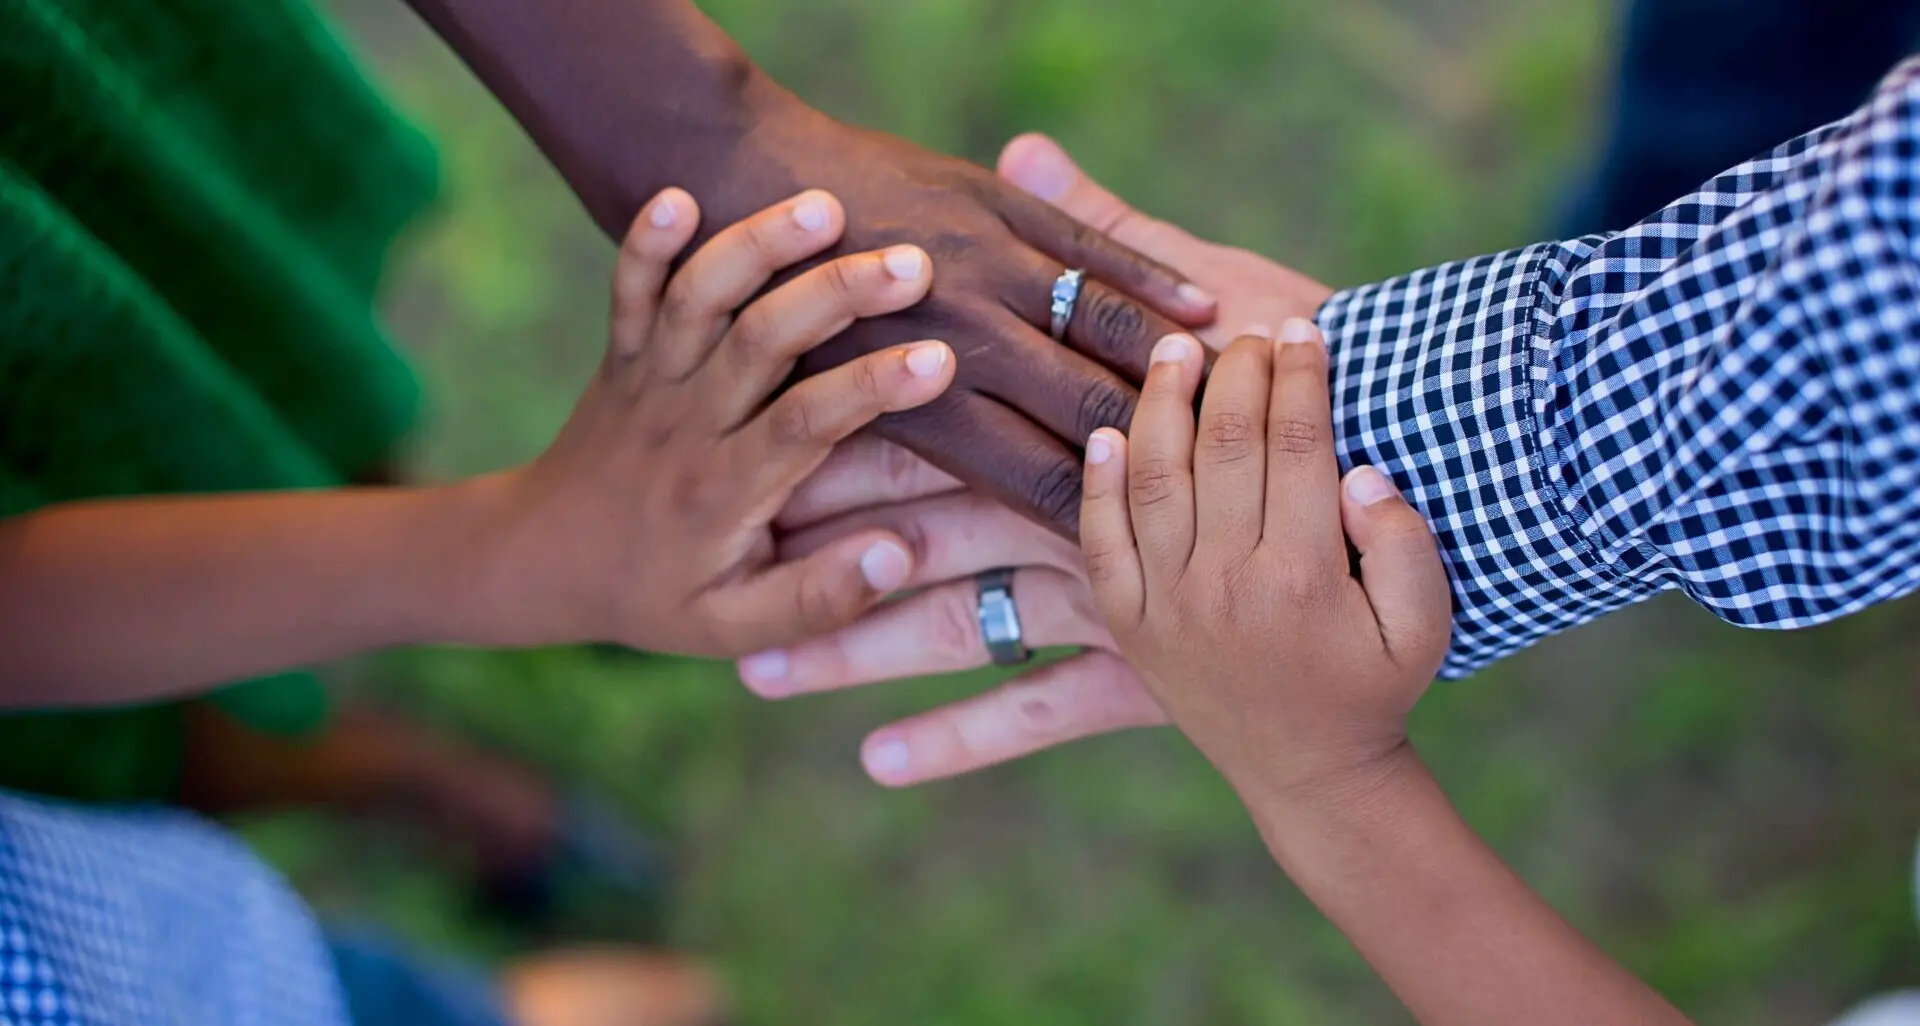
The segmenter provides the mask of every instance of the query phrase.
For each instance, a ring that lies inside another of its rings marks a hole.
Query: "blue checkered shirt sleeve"
[[[1920,587],[1920,58],[1897,67],[1859,112],[1725,173],[1626,232],[1533,246],[1434,268],[1335,295],[1318,315],[1332,351],[1336,432],[1344,464],[1371,463],[1388,472],[1432,521],[1454,589],[1456,631],[1442,675],[1458,678],[1550,634],[1675,587],[1729,623],[1787,629],[1821,622]]]

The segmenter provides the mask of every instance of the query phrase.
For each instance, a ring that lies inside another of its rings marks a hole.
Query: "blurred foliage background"
[[[746,1023],[1397,1023],[1406,1017],[1346,945],[1273,867],[1231,794],[1178,736],[1162,731],[1098,740],[952,783],[892,794],[865,782],[854,753],[866,729],[981,686],[977,675],[766,706],[745,694],[724,667],[569,650],[511,654],[440,651],[402,654],[342,670],[344,686],[362,688],[608,794],[670,841],[683,878],[663,921],[666,940],[709,954],[726,970]],[[832,114],[986,162],[1019,130],[1046,129],[1119,193],[1153,213],[1344,285],[1545,236],[1583,168],[1606,75],[1611,4],[1597,0],[928,0],[703,0],[771,73]],[[1919,817],[1920,609],[1910,602],[1796,636],[1747,633],[1721,626],[1680,600],[1662,600],[1550,642],[1471,681],[1439,687],[1418,712],[1416,740],[1471,821],[1576,923],[1705,1023],[1814,1024],[1877,987],[1920,981],[1909,866]],[[393,269],[391,319],[416,352],[436,402],[418,459],[436,477],[493,468],[533,455],[557,427],[602,345],[611,251],[514,124],[393,0],[331,0],[372,72],[441,142],[447,199]],[[531,942],[471,911],[459,868],[296,816],[253,825],[249,835],[333,915],[377,919],[436,947],[494,957]],[[582,930],[638,921],[639,909],[583,910]]]

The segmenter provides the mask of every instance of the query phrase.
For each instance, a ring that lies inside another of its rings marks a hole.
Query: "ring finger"
[[[758,695],[781,698],[878,682],[974,669],[991,663],[978,623],[978,582],[971,577],[932,588],[881,608],[840,632],[801,643],[783,652],[751,657],[740,662],[741,679]],[[1021,568],[1014,574],[1013,593],[1025,643],[1031,648],[1111,645],[1110,637],[1091,611],[1090,599],[1083,581],[1059,571],[1045,568]]]

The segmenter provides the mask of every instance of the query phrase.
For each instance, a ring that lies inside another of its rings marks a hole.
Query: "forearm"
[[[1330,796],[1296,801],[1263,801],[1252,805],[1273,855],[1302,889],[1348,937],[1424,1026],[1528,1026],[1548,1022],[1567,1024],[1685,1024],[1687,1020],[1653,990],[1618,965],[1566,923],[1474,835],[1409,748],[1364,787],[1337,800]]]
[[[569,183],[601,228],[619,238],[644,200],[669,184],[689,189],[708,211],[710,223],[722,225],[772,201],[784,184],[770,181],[747,197],[719,183],[744,171],[729,164],[734,147],[753,130],[762,109],[798,103],[758,70],[735,43],[688,0],[407,0],[517,119]]]
[[[41,708],[132,702],[168,697],[217,684],[392,646],[437,641],[476,641],[479,604],[474,490],[489,487],[486,479],[448,489],[390,489],[195,498],[110,500],[57,506],[0,523],[0,707]]]

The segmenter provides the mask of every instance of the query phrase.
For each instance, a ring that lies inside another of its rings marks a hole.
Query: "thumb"
[[[774,565],[712,596],[710,611],[721,628],[716,632],[733,651],[718,654],[737,656],[784,646],[844,628],[890,593],[904,586],[911,576],[914,561],[905,542],[889,531],[867,530],[845,537],[800,559]]]
[[[1010,141],[999,156],[998,173],[1011,183],[1072,217],[1151,259],[1188,272],[1205,250],[1212,248],[1183,229],[1140,212],[1088,176],[1056,141],[1040,133],[1027,133]]]
[[[1027,192],[1055,206],[1076,219],[1123,242],[1129,241],[1116,233],[1131,222],[1143,219],[1143,215],[1087,176],[1058,143],[1043,134],[1029,133],[1014,138],[1003,150],[998,161],[998,171],[1001,176]]]
[[[1361,465],[1349,473],[1342,484],[1341,507],[1344,530],[1360,555],[1361,583],[1368,596],[1390,655],[1399,663],[1437,665],[1445,653],[1451,630],[1451,593],[1435,540],[1425,518],[1406,501],[1388,478],[1375,467]]]

